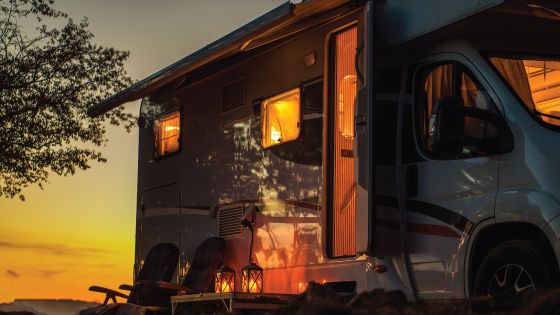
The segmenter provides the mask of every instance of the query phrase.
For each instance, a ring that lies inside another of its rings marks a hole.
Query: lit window
[[[354,139],[354,100],[356,96],[357,88],[357,78],[355,74],[346,74],[342,79],[337,86],[339,90],[339,100],[338,105],[339,119],[339,128],[341,135],[349,139]]]
[[[546,123],[560,127],[560,60],[516,59],[493,57],[489,59],[495,67],[515,91],[528,109],[539,119]]]
[[[177,111],[166,115],[155,121],[154,125],[155,141],[155,157],[161,157],[178,151],[180,144],[179,140],[180,136],[180,113]]]
[[[276,145],[294,140],[298,138],[300,131],[300,89],[296,88],[270,98],[263,101],[261,111],[262,133],[262,147],[267,148]]]

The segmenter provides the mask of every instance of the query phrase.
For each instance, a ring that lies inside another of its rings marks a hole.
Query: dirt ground
[[[529,315],[560,314],[560,289],[538,292],[531,296],[521,298],[513,295],[492,299],[484,298],[478,298],[467,301],[448,301],[421,303],[419,304],[408,302],[403,292],[399,291],[385,291],[380,289],[355,295],[340,295],[328,287],[318,284],[310,283],[307,291],[298,296],[295,300],[271,314],[276,315],[391,315],[500,315],[504,314]],[[4,312],[0,311],[0,315],[33,315],[33,313],[25,312]]]
[[[480,298],[469,301],[455,301],[433,302],[418,304],[408,302],[404,294],[400,291],[391,291],[377,290],[362,293],[356,296],[340,296],[329,288],[318,284],[311,284],[308,290],[291,303],[276,311],[274,315],[325,315],[329,314],[352,315],[363,315],[367,314],[382,315],[441,315],[510,314],[529,315],[560,314],[560,289],[543,292],[537,292],[534,296],[522,298],[515,296],[504,296],[494,299]]]

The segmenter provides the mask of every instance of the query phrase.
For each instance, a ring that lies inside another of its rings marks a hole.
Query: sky
[[[44,190],[34,187],[25,190],[26,202],[16,199],[0,199],[0,303],[12,301],[16,298],[55,299],[65,298],[92,301],[102,301],[104,297],[86,290],[92,284],[113,288],[132,281],[132,270],[134,255],[138,138],[137,129],[128,134],[123,128],[109,127],[107,134],[109,141],[101,150],[109,162],[102,164],[92,164],[92,168],[69,177],[51,176]],[[138,81],[243,25],[286,1],[281,0],[55,0],[54,6],[76,20],[87,17],[96,43],[132,52],[126,66],[128,74]],[[139,101],[125,105],[132,112],[137,114]]]

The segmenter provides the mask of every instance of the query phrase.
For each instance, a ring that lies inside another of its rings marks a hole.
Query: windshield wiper
[[[560,120],[560,116],[553,115],[540,112],[538,110],[534,109],[533,108],[533,113],[537,115],[549,118]]]

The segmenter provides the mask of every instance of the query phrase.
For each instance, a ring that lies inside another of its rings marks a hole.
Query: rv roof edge
[[[376,35],[376,46],[381,49],[391,48],[420,37],[452,24],[466,19],[474,15],[508,2],[508,0],[457,0],[448,2],[439,0],[411,1],[403,0],[387,0],[378,2],[376,17],[376,29],[380,31]]]
[[[343,14],[336,9],[348,4],[361,2],[361,0],[310,0],[295,4],[288,1],[258,18],[192,54],[187,56],[154,74],[119,92],[91,108],[87,111],[90,117],[97,117],[125,103],[137,100],[150,94],[176,79],[199,67],[219,59],[253,47],[254,43],[257,42],[256,46],[261,45],[263,39],[265,43],[276,40],[283,37],[275,37],[275,34],[312,16],[327,12]]]
[[[249,23],[197,51],[192,54],[185,57],[110,97],[98,104],[88,109],[88,115],[93,118],[102,115],[110,110],[128,102],[131,102],[146,96],[157,89],[174,80],[193,69],[203,64],[226,55],[234,51],[238,51],[243,43],[243,39],[254,35],[255,32],[261,31],[265,28],[271,28],[281,23],[292,15],[294,6],[291,2],[286,2]]]

